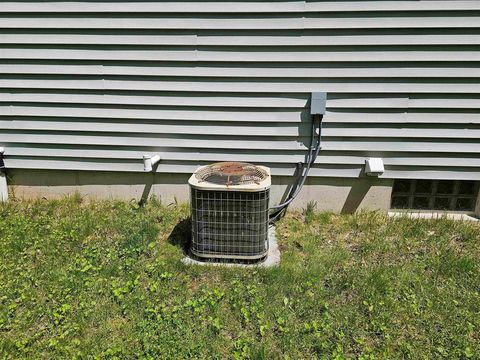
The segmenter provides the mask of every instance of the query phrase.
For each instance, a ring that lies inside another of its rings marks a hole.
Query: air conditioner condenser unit
[[[191,253],[195,256],[206,259],[229,259],[258,260],[264,258],[268,253],[269,194],[271,183],[270,168],[246,163],[234,162],[221,162],[198,168],[188,181],[191,189],[192,235]]]

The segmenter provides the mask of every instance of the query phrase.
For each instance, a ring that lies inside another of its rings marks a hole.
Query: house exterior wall
[[[5,164],[8,169],[26,174],[35,170],[89,174],[111,172],[113,177],[134,174],[143,177],[142,155],[158,153],[163,157],[155,177],[180,180],[200,165],[223,160],[235,160],[259,163],[271,167],[274,177],[286,179],[294,172],[296,163],[304,160],[309,138],[309,98],[312,91],[328,91],[327,113],[324,118],[323,149],[311,172],[312,182],[333,179],[341,183],[350,179],[365,181],[363,166],[366,157],[383,157],[386,172],[377,180],[380,185],[395,178],[480,179],[480,64],[480,1],[435,1],[247,1],[183,2],[84,1],[68,2],[13,1],[0,3],[0,145],[6,148]]]

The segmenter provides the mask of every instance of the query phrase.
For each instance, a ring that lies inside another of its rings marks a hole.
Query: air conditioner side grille
[[[192,224],[192,249],[193,254],[200,257],[215,258],[248,259],[258,259],[264,257],[268,250],[268,217],[269,189],[252,192],[206,190],[191,188]]]

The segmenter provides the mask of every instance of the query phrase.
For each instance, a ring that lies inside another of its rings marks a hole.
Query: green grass
[[[270,269],[250,269],[186,266],[180,262],[182,255],[181,244],[188,231],[188,207],[179,205],[164,206],[153,200],[144,207],[124,202],[83,202],[77,195],[61,201],[13,202],[0,207],[0,358],[12,359],[27,358],[167,358],[250,358],[254,359],[353,358],[369,359],[380,358],[480,358],[480,228],[478,224],[436,220],[391,219],[379,213],[363,213],[355,215],[316,213],[313,202],[305,212],[291,214],[279,224],[277,232],[282,253],[281,267]]]

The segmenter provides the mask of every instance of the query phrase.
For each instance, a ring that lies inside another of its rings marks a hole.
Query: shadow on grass
[[[168,242],[173,245],[177,246],[181,248],[186,255],[189,250],[191,242],[191,218],[187,218],[180,221],[174,228],[170,234],[168,238]]]

